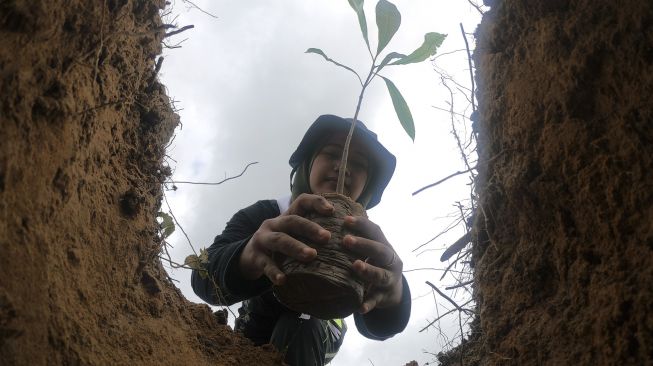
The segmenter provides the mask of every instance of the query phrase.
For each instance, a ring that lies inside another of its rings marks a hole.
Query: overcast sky
[[[165,40],[171,45],[186,39],[178,49],[164,51],[165,60],[159,76],[180,110],[182,124],[168,153],[173,158],[174,180],[215,181],[239,174],[248,163],[258,161],[241,177],[219,186],[178,185],[179,190],[166,192],[169,203],[195,248],[208,247],[234,213],[260,199],[271,199],[289,195],[289,157],[308,127],[319,115],[329,113],[352,118],[360,86],[353,74],[326,62],[320,56],[303,53],[309,47],[321,48],[327,55],[363,73],[369,69],[370,58],[361,35],[356,15],[345,0],[304,0],[194,1],[199,7],[219,17],[215,19],[196,10],[188,10],[180,0],[175,5],[178,26],[193,24],[196,28]],[[448,109],[449,92],[442,85],[432,63],[427,61],[420,64],[389,68],[383,74],[393,80],[410,106],[416,124],[416,138],[414,144],[400,126],[383,82],[376,79],[368,90],[359,117],[397,157],[397,169],[381,203],[369,212],[370,218],[382,227],[386,235],[403,260],[405,270],[428,267],[440,269],[406,272],[413,296],[413,312],[407,330],[385,342],[370,341],[359,335],[351,318],[344,346],[331,365],[402,365],[414,359],[421,365],[434,360],[433,354],[440,351],[444,340],[434,328],[420,333],[420,329],[449,307],[441,297],[437,306],[426,280],[436,283],[446,265],[438,262],[443,250],[465,232],[461,226],[428,245],[425,252],[413,250],[447,227],[452,219],[444,217],[456,213],[455,202],[469,198],[469,178],[461,176],[415,196],[411,195],[415,190],[465,168],[453,136],[450,114],[433,107]],[[449,34],[438,53],[453,52],[437,58],[437,64],[467,88],[470,83],[466,52],[459,26],[460,21],[472,33],[480,19],[479,13],[465,0],[394,0],[402,15],[402,26],[386,50],[408,54],[421,44],[425,33],[432,31]],[[173,260],[180,262],[193,252],[178,229],[171,237]],[[189,270],[170,270],[185,296],[191,301],[201,302],[190,289]],[[366,8],[371,46],[376,46],[375,2],[367,1]],[[455,111],[469,115],[469,104],[458,90]],[[442,323],[449,338],[455,334],[457,319]],[[458,123],[459,133],[468,134],[464,125]],[[453,283],[450,278],[441,283],[443,287]]]

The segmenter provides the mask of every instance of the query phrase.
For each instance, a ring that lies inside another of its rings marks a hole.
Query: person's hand
[[[330,238],[331,234],[319,225],[303,217],[310,212],[315,212],[322,215],[333,215],[334,208],[324,197],[310,194],[302,194],[294,200],[286,212],[275,218],[265,220],[246,245],[241,254],[239,262],[240,269],[245,278],[253,280],[265,275],[276,285],[282,285],[285,280],[285,275],[279,268],[275,260],[275,253],[279,253],[303,262],[308,262],[316,258],[317,251],[293,237],[301,237],[319,243],[327,243]]]
[[[393,248],[388,242],[379,226],[364,217],[347,216],[344,221],[346,226],[358,235],[346,235],[343,239],[343,246],[366,259],[364,260],[355,260],[352,265],[353,270],[365,283],[366,288],[364,301],[359,310],[363,315],[375,308],[385,308],[397,305],[401,302],[403,288],[402,275],[403,263]]]

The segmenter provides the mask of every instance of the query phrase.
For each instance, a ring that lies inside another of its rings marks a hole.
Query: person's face
[[[327,193],[336,191],[337,182],[341,157],[343,148],[346,138],[346,134],[340,133],[330,137],[314,158],[310,173],[309,182],[310,187],[313,193]],[[358,199],[363,191],[368,175],[369,164],[367,150],[359,143],[355,140],[352,140],[349,151],[347,171],[346,174],[344,194],[348,196],[355,201]]]

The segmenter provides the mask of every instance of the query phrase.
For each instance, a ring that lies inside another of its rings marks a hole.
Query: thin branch
[[[460,356],[460,366],[464,366],[464,347],[465,343],[463,342],[464,340],[464,334],[461,314],[459,312],[458,319],[460,334],[461,341],[459,346],[460,348],[459,352]]]
[[[163,240],[163,249],[167,257],[167,261],[172,265],[173,262],[170,254],[168,250],[168,247],[169,243],[164,239]],[[164,237],[162,231],[160,227],[159,228],[159,232],[162,239]],[[158,258],[163,259],[160,254]],[[171,278],[168,274],[168,278],[171,279]]]
[[[427,284],[436,291],[439,295],[443,297],[451,303],[458,311],[463,312],[470,312],[473,314],[474,312],[468,309],[463,308],[460,306],[453,300],[436,287],[436,286],[429,281],[425,281],[426,285]]]
[[[469,164],[467,156],[457,132],[455,124],[455,119],[453,114],[454,108],[454,95],[451,89],[448,85],[442,77],[442,83],[448,90],[450,94],[450,105],[452,114],[451,115],[451,120],[452,132],[456,141],[458,147],[465,165],[470,172],[472,169]],[[473,96],[471,102],[473,106]],[[472,175],[473,177],[473,172]]]
[[[433,248],[429,249],[425,249],[421,251],[420,252],[415,254],[416,257],[421,255],[425,253],[432,252],[437,252],[441,251],[441,248]]]
[[[163,192],[163,196],[171,216],[177,227],[179,227],[186,238],[195,256],[198,256],[187,234],[183,228],[179,223],[172,211],[171,207],[164,192]],[[169,253],[167,249],[167,242],[164,241],[164,249],[169,259],[162,258],[161,256],[158,257],[168,261],[170,265],[174,268],[181,268],[195,270],[191,267],[186,265],[182,265],[172,261]],[[213,284],[216,296],[219,302],[223,304],[226,303],[224,296],[223,296],[219,287],[212,276],[210,274],[209,278]],[[225,305],[234,318],[236,318],[235,313],[227,306]]]
[[[166,7],[166,8],[160,16],[161,19],[166,19],[172,12],[172,11],[170,7]],[[170,4],[167,1],[166,6]]]
[[[179,18],[180,14],[176,14],[173,18],[169,23],[175,24],[175,28],[177,27],[176,23],[178,18]]]
[[[444,289],[449,290],[450,290],[466,286],[473,283],[474,281],[475,280],[470,280],[468,281],[462,282],[456,285],[447,287]]]
[[[186,238],[190,247],[195,255],[197,255],[197,253],[194,248],[187,234],[181,225],[180,225],[173,212],[165,194],[165,192],[163,192],[163,196],[169,211],[169,212],[175,223],[180,229]]]
[[[165,33],[163,38],[167,38],[174,35],[181,33],[189,29],[195,28],[194,27],[194,25],[187,25],[177,30],[166,33]]]
[[[251,165],[258,164],[258,162],[252,162],[248,164],[247,164],[244,169],[241,173],[235,176],[229,177],[217,182],[205,182],[183,181],[169,181],[165,183],[176,184],[183,184],[204,185],[219,185],[229,180],[230,180],[241,177]]]
[[[426,282],[434,291],[434,298],[436,292],[455,307],[445,313],[438,312],[437,318],[424,327],[420,332],[432,327],[436,329],[449,347],[454,347],[453,342],[459,343],[464,336],[464,328],[469,318],[475,314],[474,310],[464,307],[474,302],[473,297],[467,295],[470,291],[469,285],[473,283],[471,277],[472,271],[469,266],[462,263],[471,257],[471,250],[466,250],[471,236],[468,224],[469,218],[473,216],[475,209],[475,197],[473,193],[474,189],[476,170],[481,167],[477,158],[473,158],[475,149],[470,150],[470,145],[475,142],[474,136],[468,139],[467,129],[471,118],[468,114],[476,112],[475,89],[473,76],[474,70],[467,35],[461,22],[460,27],[463,34],[469,74],[472,78],[471,88],[460,83],[445,70],[439,67],[436,62],[437,57],[432,59],[434,70],[440,75],[443,86],[449,91],[450,100],[445,101],[448,108],[432,107],[449,113],[452,132],[464,163],[464,170],[453,173],[446,177],[424,187],[414,192],[413,196],[425,190],[436,186],[459,175],[465,175],[471,177],[470,210],[464,207],[462,201],[457,203],[459,218],[456,222],[456,228],[462,222],[465,227],[465,235],[447,248],[443,255],[451,258],[444,271],[438,268],[442,274],[440,281],[448,275],[452,277],[455,281],[453,285],[445,288],[452,294],[447,295],[430,282]],[[438,321],[448,315],[458,312],[458,330],[451,339],[444,333]],[[464,304],[460,307],[453,299],[459,296]],[[479,11],[483,12],[470,0],[466,0]],[[439,237],[440,234],[435,238],[416,249],[417,250]],[[463,364],[464,360],[462,353],[458,363]],[[436,306],[442,300],[435,298]],[[455,103],[458,110],[453,108]],[[451,52],[459,52],[463,49]],[[451,230],[447,228],[445,232]]]
[[[205,14],[210,16],[216,19],[218,18],[217,16],[206,11],[201,8],[189,0],[183,0],[183,2],[192,5],[189,7],[194,8]]]
[[[479,5],[478,5],[471,0],[467,0],[469,4],[477,10],[481,16],[484,15],[484,12]]]
[[[412,193],[413,196],[429,188],[431,188],[440,184],[447,180],[456,176],[470,172],[475,169],[476,169],[476,166],[475,166],[463,171],[459,171],[452,174],[436,182],[423,187]]]
[[[439,316],[428,324],[423,328],[420,330],[418,331],[421,332],[422,332],[427,329],[438,321],[445,317],[446,316],[456,311],[456,309],[452,309],[448,311]]]
[[[413,249],[412,252],[416,252],[416,251],[432,242],[456,227],[460,223],[462,219],[458,218],[452,222],[442,231],[432,238],[430,239],[426,242]]]
[[[162,45],[163,44],[165,48],[170,49],[175,49],[183,47],[180,45],[189,39],[187,37],[176,44],[175,45],[171,45],[167,43],[164,41],[162,41]]]
[[[175,163],[176,164],[178,164],[178,161],[167,154],[164,154],[164,158],[166,159],[166,163],[170,163],[167,161],[169,160]]]
[[[442,276],[441,276],[440,280],[443,280],[446,275],[451,269],[460,259],[465,257],[469,255],[471,253],[468,251],[461,255],[461,252],[458,252],[458,255],[456,259],[452,261],[446,269]]]
[[[423,267],[425,268],[418,268],[403,270],[402,273],[406,273],[411,272],[428,270],[433,271],[445,271],[445,269],[428,267]],[[468,272],[449,270],[449,272],[457,272],[462,274],[466,274]]]
[[[411,296],[411,301],[414,302],[417,300],[418,300],[433,294],[434,292],[431,290],[423,294],[412,297]],[[437,303],[436,304],[437,306]]]
[[[434,320],[432,321],[426,326],[420,330],[418,331],[421,332],[425,330],[447,315],[448,315],[458,310],[459,309],[452,309],[448,311],[439,316]],[[461,306],[464,306],[468,304],[474,300],[469,299],[466,303],[465,303]]]
[[[459,210],[461,220],[464,220],[465,226],[467,230],[465,231],[469,231],[471,230],[471,226],[468,223],[466,219],[467,215],[466,209],[460,201],[456,201],[456,204]]]
[[[450,52],[439,53],[431,59],[431,61],[435,61],[436,60],[441,56],[443,56],[453,54],[459,52],[465,51],[465,49],[456,49],[458,50],[448,51]]]
[[[452,110],[441,108],[442,107],[432,106],[434,108],[448,113],[452,113],[460,117],[462,117],[468,120],[470,119],[469,117],[463,114],[455,112],[450,111]]]
[[[476,111],[476,108],[474,100],[475,88],[474,78],[473,71],[471,55],[468,42],[464,28],[462,23],[460,23],[460,27],[463,38],[465,43],[468,59],[469,71],[470,75],[471,87],[471,102],[473,111]]]
[[[177,269],[179,268],[188,269],[192,270],[192,268],[186,265],[180,264],[173,261],[169,258],[165,258],[160,255],[159,254],[159,258],[163,260],[168,262],[169,265],[173,268]]]
[[[471,89],[466,86],[463,85],[457,81],[443,69],[434,64],[434,71],[440,75],[442,79],[443,78],[451,82],[459,88],[460,88],[469,92],[471,92]]]
[[[462,88],[458,87],[456,89],[462,94],[469,103],[473,105],[474,101],[469,98],[467,94]],[[470,92],[470,96],[472,94],[471,90]]]

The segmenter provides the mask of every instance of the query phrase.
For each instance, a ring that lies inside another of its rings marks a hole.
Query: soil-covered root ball
[[[280,286],[274,286],[274,292],[279,301],[294,311],[308,314],[321,319],[343,318],[350,315],[360,307],[363,301],[364,289],[363,283],[352,272],[352,263],[360,257],[340,246],[344,235],[353,234],[343,227],[344,216],[367,216],[364,208],[358,203],[345,196],[334,193],[321,194],[336,208],[333,216],[324,216],[313,214],[306,217],[331,232],[331,238],[326,245],[317,244],[301,238],[297,238],[317,250],[317,258],[310,262],[303,263],[290,258],[281,259],[281,269],[286,275],[286,282]]]

